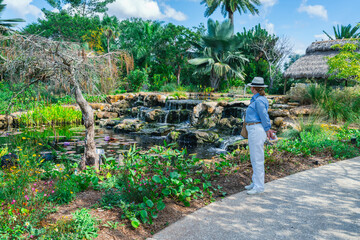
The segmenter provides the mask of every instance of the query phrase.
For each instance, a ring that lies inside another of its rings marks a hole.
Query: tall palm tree
[[[360,32],[357,31],[360,29],[360,23],[353,27],[350,24],[346,26],[340,25],[342,26],[337,25],[337,27],[333,26],[334,33],[335,37],[335,39],[343,39],[352,38],[356,38],[360,37]],[[334,40],[332,36],[330,36],[327,32],[323,31],[329,38],[329,39]]]
[[[238,77],[236,78],[244,79],[243,66],[248,59],[238,50],[242,42],[237,37],[233,35],[233,26],[228,19],[221,24],[217,21],[215,22],[211,19],[208,20],[208,34],[202,37],[200,44],[194,44],[194,46],[198,48],[198,57],[190,60],[189,63],[198,66],[195,73],[200,74],[210,75],[211,88],[218,89],[221,80],[227,80],[228,76]]]
[[[21,18],[9,19],[2,19],[1,16],[6,6],[6,4],[3,4],[3,1],[5,0],[0,0],[0,31],[3,31],[10,27],[16,26],[16,23],[22,22],[26,21],[22,19]]]
[[[240,14],[244,13],[247,13],[248,10],[252,15],[259,14],[259,10],[255,7],[261,5],[261,4],[260,0],[202,0],[201,4],[206,4],[207,8],[205,11],[205,17],[208,17],[213,14],[218,7],[221,7],[221,11],[225,18],[228,14],[228,17],[233,25],[234,23],[233,15],[237,10]]]

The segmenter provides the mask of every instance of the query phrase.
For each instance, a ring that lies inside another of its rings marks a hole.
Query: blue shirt
[[[262,125],[265,131],[268,131],[271,127],[270,119],[268,113],[269,103],[266,97],[264,96],[260,96],[259,92],[251,98],[250,104],[247,109],[246,112],[245,123],[250,123],[261,122]]]

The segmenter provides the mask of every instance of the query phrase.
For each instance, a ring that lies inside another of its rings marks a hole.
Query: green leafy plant
[[[140,91],[143,86],[147,84],[148,84],[148,75],[145,69],[141,70],[137,69],[130,72],[127,77],[127,80],[130,90],[136,92]]]

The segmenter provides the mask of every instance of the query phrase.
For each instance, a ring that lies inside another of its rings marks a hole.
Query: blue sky
[[[325,40],[328,38],[322,33],[323,29],[329,33],[333,33],[332,26],[339,24],[346,25],[350,24],[354,25],[360,21],[359,13],[360,5],[360,0],[261,0],[262,4],[259,15],[254,16],[247,14],[240,15],[236,12],[235,17],[235,31],[242,31],[244,27],[248,29],[259,23],[270,32],[277,34],[279,36],[287,38],[292,46],[295,53],[304,53],[307,46],[308,46],[314,41]],[[109,6],[108,14],[117,16],[120,19],[125,19],[129,17],[139,17],[167,22],[170,22],[188,27],[197,26],[201,23],[206,23],[208,19],[204,17],[205,6],[200,5],[200,0],[117,0]],[[19,25],[22,27],[29,23],[37,21],[38,18],[43,16],[41,11],[42,7],[52,11],[52,9],[45,0],[5,0],[4,2],[7,6],[2,18],[15,18],[20,17],[25,19],[26,23]],[[210,17],[216,20],[222,21],[224,19],[219,10]]]

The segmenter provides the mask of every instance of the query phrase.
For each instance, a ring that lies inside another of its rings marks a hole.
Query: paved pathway
[[[297,239],[301,240],[314,239],[323,239],[330,240],[335,239],[360,240],[360,157],[331,164],[299,173],[265,184],[265,193],[253,196],[246,195],[246,190],[209,205],[187,216],[154,235],[152,239],[161,240],[213,240],[217,239],[221,240],[262,239]]]

